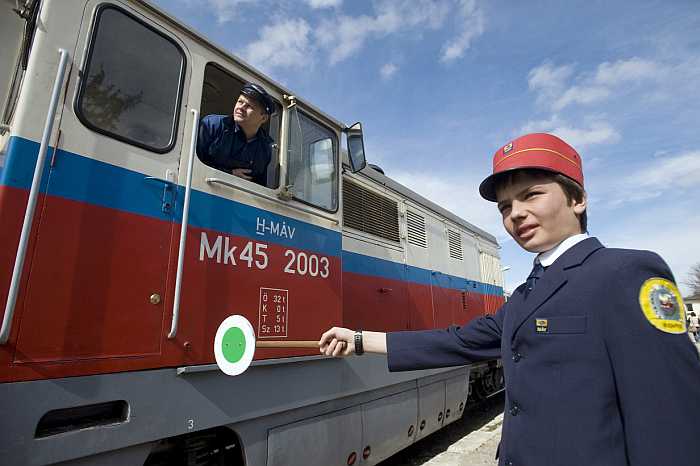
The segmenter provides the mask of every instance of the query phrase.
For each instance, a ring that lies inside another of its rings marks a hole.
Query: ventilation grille
[[[345,226],[378,236],[387,240],[398,243],[400,239],[399,235],[398,204],[393,201],[366,189],[357,184],[345,179],[343,186],[343,195],[344,199],[343,218]]]
[[[407,224],[408,242],[416,246],[427,248],[427,236],[426,231],[425,218],[418,214],[407,209]]]
[[[448,229],[448,233],[449,251],[450,257],[457,260],[463,260],[463,254],[461,236],[459,232]]]

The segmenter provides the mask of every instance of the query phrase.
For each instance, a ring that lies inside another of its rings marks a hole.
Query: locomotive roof
[[[468,222],[460,217],[449,211],[383,174],[367,165],[360,173],[378,183],[427,208],[457,224],[462,226],[478,236],[490,241],[494,244],[498,245],[496,237]]]
[[[257,77],[262,81],[289,95],[295,95],[299,101],[303,102],[305,106],[342,128],[346,129],[347,125],[339,121],[298,96],[281,84],[276,82],[245,61],[229,52],[223,47],[218,45],[196,30],[187,25],[155,4],[150,0],[131,0],[144,6],[160,16],[172,25],[181,30],[194,40],[211,49]],[[475,234],[497,245],[496,237],[490,234],[406,187],[368,166],[361,173],[371,179],[418,203],[455,223],[464,227]]]

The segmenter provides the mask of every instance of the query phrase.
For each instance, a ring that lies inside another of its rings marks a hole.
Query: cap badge
[[[686,332],[686,324],[684,307],[681,295],[674,283],[666,279],[655,277],[645,281],[640,290],[639,297],[640,306],[647,320],[657,329],[667,333],[681,334]]]
[[[511,151],[513,147],[513,143],[512,142],[503,147],[503,154],[506,154]]]

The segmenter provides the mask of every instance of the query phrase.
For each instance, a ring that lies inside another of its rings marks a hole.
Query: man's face
[[[586,205],[585,195],[581,202],[573,200],[569,206],[565,193],[560,185],[546,176],[538,176],[521,172],[513,176],[510,183],[502,183],[496,190],[498,206],[504,226],[513,239],[524,249],[531,252],[544,252],[554,247],[570,236],[581,233],[579,221],[577,217],[585,211]]]
[[[234,120],[241,126],[252,131],[256,131],[267,119],[267,115],[261,105],[254,99],[245,95],[241,94],[235,104],[233,112]]]

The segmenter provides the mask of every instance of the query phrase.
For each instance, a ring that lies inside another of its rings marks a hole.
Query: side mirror
[[[362,126],[360,122],[358,122],[344,130],[347,138],[348,156],[350,164],[351,172],[354,173],[358,172],[366,167],[366,161],[364,149]]]

